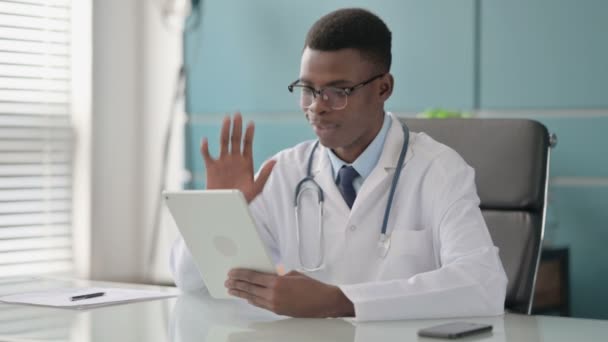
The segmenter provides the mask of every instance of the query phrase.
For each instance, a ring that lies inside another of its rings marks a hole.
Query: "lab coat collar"
[[[388,113],[393,120],[384,145],[383,151],[378,162],[378,166],[381,166],[387,172],[393,170],[397,167],[398,160],[400,155],[404,140],[403,126],[399,119],[391,113]],[[413,156],[411,145],[412,140],[412,135],[411,132],[407,151],[404,163],[404,167]]]
[[[392,121],[387,137],[384,143],[383,150],[376,166],[380,166],[386,172],[393,170],[396,168],[403,144],[404,138],[402,124],[396,116],[389,112],[388,114]],[[331,161],[324,146],[320,145],[314,156],[315,159],[312,172],[314,176],[323,170],[329,169],[331,172],[332,168]],[[410,133],[410,142],[406,155],[404,166],[413,156],[411,145],[412,137]]]
[[[312,175],[317,183],[325,193],[325,198],[341,198],[341,195],[335,183],[331,161],[327,152],[323,146],[319,144],[319,148],[315,151]],[[342,211],[342,215],[349,216],[351,210],[347,205],[345,201],[337,201],[336,203],[338,210]]]
[[[389,113],[393,121],[384,145],[383,151],[377,164],[368,178],[363,183],[358,193],[352,208],[352,213],[356,214],[360,211],[359,207],[369,207],[370,204],[366,202],[375,200],[371,194],[379,189],[378,187],[389,178],[394,176],[403,145],[404,139],[403,127],[400,121],[393,115]],[[404,165],[413,157],[413,152],[409,143],[407,150]],[[351,215],[350,218],[356,220],[356,216]],[[410,143],[412,140],[412,136],[410,133]]]
[[[391,113],[388,113],[393,121],[390,128],[379,160],[372,172],[363,184],[357,195],[352,211],[348,207],[344,201],[342,210],[354,212],[358,206],[360,206],[369,192],[373,191],[387,176],[391,175],[396,168],[403,144],[404,138],[402,125],[398,118]],[[333,178],[332,167],[331,161],[324,146],[320,145],[315,153],[312,174],[319,185],[327,194],[333,198],[338,198],[341,196]],[[413,156],[411,145],[412,137],[410,133],[410,143],[407,150],[404,167]]]

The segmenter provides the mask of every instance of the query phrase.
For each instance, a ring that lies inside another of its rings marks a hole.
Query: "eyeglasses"
[[[305,110],[309,108],[318,96],[333,110],[340,110],[346,108],[348,101],[348,96],[350,95],[356,90],[384,76],[386,74],[384,73],[375,76],[367,80],[350,87],[327,87],[317,90],[310,86],[301,84],[298,85],[299,79],[291,83],[288,87],[289,92],[298,96],[299,106]]]

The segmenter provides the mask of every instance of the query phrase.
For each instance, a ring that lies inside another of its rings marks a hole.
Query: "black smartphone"
[[[443,324],[422,329],[418,331],[418,335],[424,337],[445,338],[450,339],[454,339],[484,332],[490,332],[492,329],[492,325],[466,322],[453,322],[451,323]]]

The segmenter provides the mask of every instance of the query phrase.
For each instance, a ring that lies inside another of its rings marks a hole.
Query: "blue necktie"
[[[344,199],[349,208],[351,209],[356,197],[356,193],[353,184],[353,180],[359,175],[355,169],[351,166],[344,166],[339,170],[338,177],[338,188]]]

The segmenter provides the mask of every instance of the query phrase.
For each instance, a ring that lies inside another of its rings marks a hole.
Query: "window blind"
[[[45,274],[70,274],[74,269],[71,220],[72,212],[73,136],[71,122],[71,43],[71,15],[70,0],[0,0],[0,277]]]

